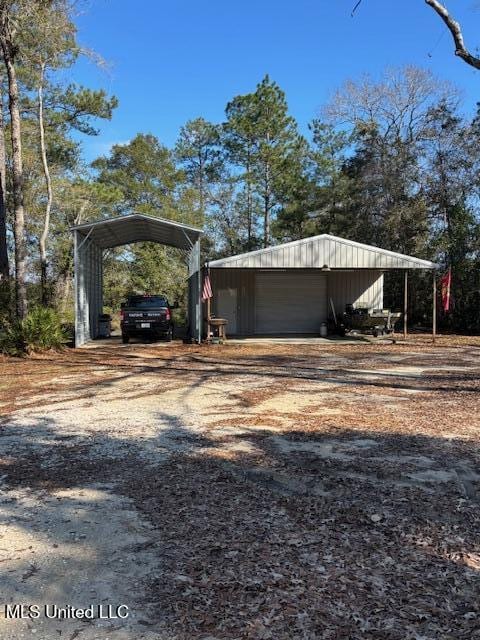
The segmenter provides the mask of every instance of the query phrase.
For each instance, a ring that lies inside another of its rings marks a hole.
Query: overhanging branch
[[[450,32],[454,41],[455,47],[455,54],[462,59],[468,64],[473,67],[480,70],[480,58],[470,53],[465,46],[464,40],[460,25],[449,13],[444,5],[437,0],[425,0],[426,4],[428,5],[438,14],[445,24]]]

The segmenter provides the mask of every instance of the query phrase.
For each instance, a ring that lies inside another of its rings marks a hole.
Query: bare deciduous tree
[[[77,47],[74,38],[74,27],[70,20],[68,3],[64,0],[58,0],[39,7],[36,14],[35,26],[25,38],[27,45],[27,54],[37,75],[36,82],[38,121],[40,153],[46,188],[46,195],[45,212],[43,229],[39,238],[41,277],[41,296],[42,304],[47,304],[48,300],[47,276],[48,266],[47,245],[50,229],[50,221],[53,202],[53,190],[47,151],[47,147],[45,127],[45,109],[44,92],[48,85],[47,73],[49,69],[67,67],[72,63],[77,51]]]
[[[45,63],[42,63],[37,92],[38,96],[38,116],[40,140],[40,152],[47,190],[47,199],[45,209],[44,227],[39,240],[41,269],[41,292],[42,304],[47,304],[47,240],[49,232],[51,210],[53,199],[53,195],[52,184],[48,162],[45,138],[44,111],[43,88],[45,72]]]
[[[408,143],[413,143],[425,135],[425,130],[428,126],[429,110],[432,105],[441,102],[453,105],[457,100],[457,92],[449,83],[438,80],[429,71],[412,66],[408,66],[401,68],[388,68],[380,81],[376,81],[368,75],[364,75],[359,81],[348,80],[334,95],[331,101],[324,109],[324,115],[335,124],[365,132],[373,127],[385,141],[400,139]]]
[[[430,6],[441,18],[452,35],[455,47],[455,54],[463,60],[469,65],[480,70],[480,57],[474,55],[466,48],[462,31],[460,24],[456,21],[443,4],[437,0],[425,0],[426,4]]]
[[[425,0],[426,4],[430,6],[435,11],[445,24],[452,36],[455,47],[455,54],[463,60],[469,65],[480,70],[480,57],[473,54],[466,48],[461,26],[457,20],[451,15],[444,4],[438,0]],[[363,0],[358,0],[355,4],[352,11],[352,16],[354,15],[362,3]]]

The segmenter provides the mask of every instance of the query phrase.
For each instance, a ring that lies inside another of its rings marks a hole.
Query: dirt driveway
[[[404,345],[233,345],[202,347],[177,344],[153,346],[105,346],[22,360],[0,360],[0,455],[0,586],[3,603],[39,605],[41,616],[10,621],[0,610],[0,637],[79,640],[272,639],[480,639],[480,338],[441,338],[435,348],[419,337]],[[52,619],[44,616],[44,604],[96,609],[94,619]],[[129,608],[128,618],[97,618],[99,604],[106,616],[122,604]]]

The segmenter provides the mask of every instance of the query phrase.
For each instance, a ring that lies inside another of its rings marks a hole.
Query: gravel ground
[[[0,610],[0,638],[149,640],[253,638],[292,639],[340,638],[425,639],[480,638],[480,480],[478,445],[480,429],[480,339],[449,337],[432,346],[419,337],[403,344],[181,346],[110,345],[20,360],[1,359],[0,406],[3,415],[0,431],[0,548],[1,590],[3,602],[39,605],[41,616],[10,621]],[[129,618],[55,620],[42,615],[45,603],[65,607],[129,606]]]

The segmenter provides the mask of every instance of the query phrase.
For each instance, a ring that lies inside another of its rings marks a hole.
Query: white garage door
[[[255,277],[255,334],[307,333],[319,333],[321,323],[327,320],[327,287],[326,275],[318,271],[304,272],[289,271],[285,272],[258,272]]]

